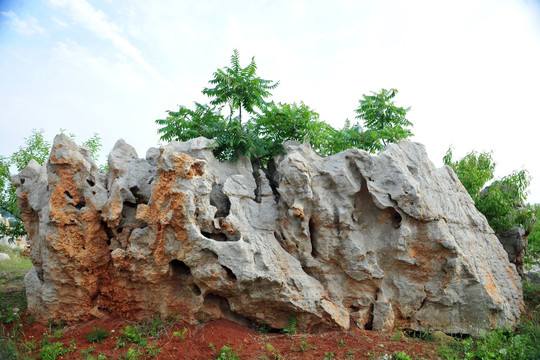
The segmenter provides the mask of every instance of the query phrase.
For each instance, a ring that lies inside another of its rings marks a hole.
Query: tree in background
[[[43,130],[37,131],[33,129],[31,137],[25,138],[25,145],[21,147],[9,157],[0,156],[0,206],[5,216],[14,218],[15,220],[10,221],[9,226],[0,223],[0,234],[8,237],[12,242],[18,237],[26,234],[17,203],[15,187],[11,183],[10,167],[14,166],[17,172],[22,171],[28,164],[31,160],[35,160],[41,165],[47,160],[50,150],[51,144],[43,138]]]
[[[516,171],[493,182],[490,186],[485,187],[486,183],[494,178],[494,172],[496,164],[489,152],[479,153],[472,151],[460,160],[454,161],[452,152],[449,148],[443,159],[444,163],[452,168],[474,201],[477,208],[486,218],[489,224],[497,234],[516,226],[520,226],[526,229],[530,228],[534,221],[533,219],[534,211],[525,205],[528,187],[530,183],[530,178],[526,170]]]
[[[319,114],[303,103],[295,104],[268,102],[265,99],[271,96],[270,90],[274,89],[280,83],[262,79],[256,76],[257,67],[254,58],[245,69],[240,66],[238,50],[234,50],[231,60],[231,66],[216,70],[213,80],[208,81],[216,87],[203,89],[203,93],[212,98],[209,105],[195,104],[195,110],[180,106],[178,111],[167,111],[167,118],[154,121],[160,126],[158,132],[164,141],[184,141],[200,136],[215,140],[214,153],[218,159],[235,161],[240,156],[248,156],[256,168],[264,168],[272,157],[284,153],[283,142],[293,140],[310,143],[315,151],[321,155],[330,155],[351,148],[358,148],[373,152],[380,150],[388,144],[412,136],[412,132],[405,127],[413,125],[404,117],[410,108],[397,107],[392,100],[397,94],[397,89],[383,90],[370,96],[364,95],[357,110],[358,118],[363,120],[366,131],[357,123],[352,126],[348,120],[342,130],[337,130],[319,118]],[[230,112],[228,118],[222,114],[223,105],[228,103]],[[242,107],[251,117],[242,123]],[[237,109],[238,116],[232,117]]]
[[[25,139],[25,144],[9,157],[4,156],[0,156],[0,209],[4,217],[10,217],[15,219],[9,222],[9,227],[4,224],[0,224],[0,236],[7,236],[11,242],[18,237],[26,235],[26,233],[18,207],[15,187],[11,183],[11,176],[10,169],[15,168],[17,173],[22,171],[32,159],[43,165],[48,159],[52,144],[43,137],[44,130],[33,130],[31,136]],[[92,156],[96,161],[99,156],[99,151],[102,147],[99,135],[95,133],[92,137],[84,142],[83,146],[90,148]],[[74,134],[68,134],[73,140]]]

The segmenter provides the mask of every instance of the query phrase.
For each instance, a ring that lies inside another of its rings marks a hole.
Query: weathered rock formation
[[[355,148],[327,158],[318,157],[307,144],[286,143],[287,154],[275,160],[275,171],[268,177],[260,170],[254,172],[247,158],[234,163],[216,161],[208,139],[200,138],[150,149],[145,159],[140,159],[133,148],[120,139],[109,156],[109,173],[100,173],[86,148],[78,146],[64,135],[57,135],[46,167],[33,162],[12,180],[16,186],[20,209],[32,242],[31,257],[35,266],[25,278],[29,308],[41,321],[51,318],[75,321],[112,314],[138,319],[158,314],[178,313],[193,323],[225,317],[244,324],[263,324],[276,329],[286,327],[293,315],[303,330],[358,327],[388,330],[397,325],[419,330],[427,327],[451,333],[477,333],[494,327],[515,326],[523,308],[519,276],[490,227],[450,168],[435,169],[421,145],[409,141],[389,146],[375,157]]]
[[[521,278],[523,278],[524,272],[523,268],[525,255],[527,246],[527,237],[530,231],[526,231],[523,227],[514,227],[510,229],[496,234],[503,247],[507,253],[509,261],[516,266],[517,271]]]

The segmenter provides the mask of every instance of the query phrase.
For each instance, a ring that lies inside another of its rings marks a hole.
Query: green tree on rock
[[[390,143],[395,143],[400,140],[410,138],[413,134],[407,127],[412,126],[411,122],[407,120],[406,115],[410,108],[399,107],[395,105],[393,100],[398,92],[396,89],[381,89],[379,93],[372,92],[372,95],[363,95],[363,99],[359,100],[360,106],[355,110],[357,114],[356,118],[364,121],[365,130],[362,135],[363,148],[370,152],[379,151]]]
[[[409,109],[396,106],[393,100],[397,93],[396,89],[384,90],[371,96],[364,95],[357,110],[360,119],[364,120],[366,131],[357,123],[352,125],[347,121],[342,130],[337,130],[319,118],[319,114],[302,102],[290,104],[265,100],[272,95],[270,91],[280,83],[262,79],[256,75],[257,66],[253,57],[248,67],[240,66],[238,50],[234,50],[231,60],[231,66],[216,71],[209,83],[215,87],[203,89],[203,93],[211,98],[210,105],[195,103],[195,109],[190,109],[182,105],[178,111],[167,111],[167,118],[154,121],[161,127],[157,130],[162,140],[169,141],[184,141],[200,136],[214,140],[214,154],[218,159],[235,161],[239,156],[249,156],[255,168],[265,168],[274,156],[285,153],[282,145],[285,141],[292,140],[310,143],[316,152],[324,156],[333,154],[349,148],[358,148],[373,152],[380,150],[389,143],[410,137],[412,133],[405,127],[413,125],[404,117]],[[226,118],[221,112],[225,104],[229,105],[230,115]],[[244,122],[242,108],[251,117]]]
[[[274,83],[270,80],[266,80],[256,76],[257,65],[253,56],[249,65],[243,69],[240,64],[238,49],[234,49],[231,59],[231,67],[226,67],[218,70],[213,74],[214,78],[208,82],[215,86],[212,88],[204,88],[202,93],[212,98],[209,104],[216,105],[228,104],[230,109],[230,117],[232,118],[234,110],[238,110],[238,121],[242,123],[242,108],[246,110],[249,114],[254,114],[256,109],[264,109],[268,103],[264,99],[271,96],[270,90],[276,89],[280,82]]]

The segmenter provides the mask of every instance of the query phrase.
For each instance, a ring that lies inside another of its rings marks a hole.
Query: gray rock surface
[[[51,318],[75,321],[114,314],[139,320],[157,313],[180,313],[183,319],[195,323],[225,317],[242,324],[264,324],[271,328],[284,328],[295,315],[300,330],[358,327],[388,330],[397,325],[417,330],[429,329],[455,333],[478,333],[495,327],[516,326],[523,306],[519,276],[494,234],[449,166],[435,169],[421,144],[407,142],[391,145],[375,156],[355,148],[323,159],[313,152],[308,144],[285,143],[287,154],[275,159],[275,172],[266,176],[261,170],[254,172],[247,157],[233,163],[216,161],[212,153],[210,140],[199,138],[148,150],[146,159],[140,159],[133,148],[120,139],[109,156],[109,173],[100,174],[87,149],[77,145],[64,135],[56,136],[48,164],[42,167],[32,163],[11,181],[15,184],[22,216],[32,239],[31,257],[35,267],[25,278],[29,308],[41,322]]]
[[[0,253],[0,261],[6,261],[10,260],[10,256],[8,254],[4,253]]]
[[[528,234],[524,228],[520,227],[514,227],[496,234],[499,240],[507,253],[510,262],[514,264],[520,276],[523,277],[523,263],[527,245],[527,236]]]

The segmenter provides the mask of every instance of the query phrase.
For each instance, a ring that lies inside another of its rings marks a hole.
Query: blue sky
[[[97,132],[102,137],[104,146],[100,162],[104,162],[117,139],[122,138],[134,146],[142,158],[148,148],[159,144],[155,119],[165,117],[165,110],[208,100],[200,93],[216,69],[228,65],[233,48],[238,48],[244,65],[255,55],[260,77],[281,82],[272,99],[284,102],[303,101],[334,126],[340,127],[346,118],[352,119],[361,95],[384,88],[397,88],[400,92],[396,99],[397,104],[412,107],[408,117],[413,124],[414,140],[424,144],[432,161],[441,167],[444,154],[451,144],[457,157],[472,150],[493,151],[498,177],[525,167],[533,177],[528,201],[540,203],[540,164],[537,147],[540,120],[540,2],[522,0],[410,1],[218,1],[58,0],[0,1],[0,155],[8,155],[17,150],[33,129],[43,129],[50,140],[62,129],[75,134],[80,142]]]

